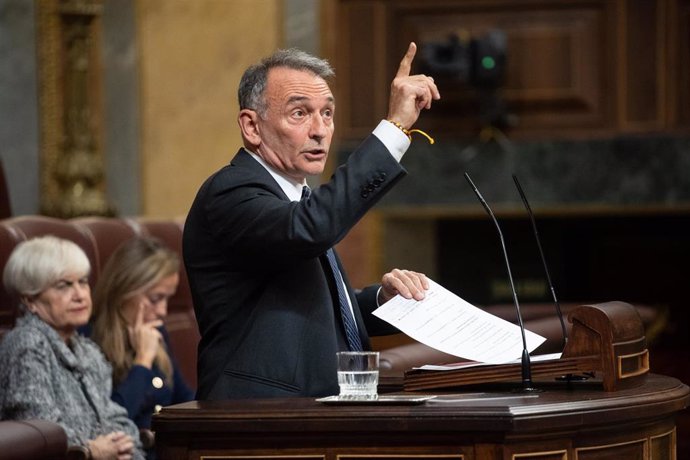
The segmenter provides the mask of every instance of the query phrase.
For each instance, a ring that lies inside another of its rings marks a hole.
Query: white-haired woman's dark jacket
[[[75,334],[67,345],[53,328],[32,313],[27,313],[18,319],[16,327],[7,333],[0,345],[0,419],[43,419],[58,423],[65,429],[70,445],[86,445],[89,440],[114,431],[122,431],[131,436],[137,445],[133,458],[143,459],[138,429],[128,417],[126,410],[111,400],[111,368],[96,344],[89,339]]]

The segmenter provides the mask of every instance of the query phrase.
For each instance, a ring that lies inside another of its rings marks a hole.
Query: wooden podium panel
[[[154,417],[158,458],[167,460],[220,459],[246,460],[253,459],[329,460],[382,459],[542,460],[675,459],[676,439],[675,414],[687,407],[690,397],[690,387],[673,378],[650,374],[640,386],[613,392],[602,391],[600,382],[561,383],[553,382],[539,384],[542,391],[535,393],[512,392],[520,383],[496,384],[460,393],[430,393],[437,397],[420,405],[327,405],[310,398],[215,401],[196,401],[167,407]]]
[[[570,313],[569,320],[572,324],[570,336],[560,358],[532,363],[530,367],[532,377],[556,377],[581,373],[590,374],[599,374],[605,391],[614,391],[639,385],[643,383],[649,370],[649,352],[647,348],[643,325],[639,313],[631,304],[618,301],[580,306]],[[404,381],[404,389],[410,391],[456,388],[464,385],[517,380],[521,378],[521,364],[500,364],[476,367],[459,367],[455,369],[442,371],[432,371],[417,369],[406,371]]]

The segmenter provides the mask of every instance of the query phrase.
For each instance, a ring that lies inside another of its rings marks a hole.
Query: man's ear
[[[259,117],[258,113],[256,111],[248,109],[244,109],[239,112],[238,118],[238,122],[242,135],[246,142],[255,147],[261,145],[261,138],[258,125]]]

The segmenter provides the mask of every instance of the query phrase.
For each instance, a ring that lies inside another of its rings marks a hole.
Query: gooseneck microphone
[[[498,233],[506,266],[514,303],[516,310],[518,322],[520,328],[523,347],[521,362],[521,367],[523,391],[536,391],[532,385],[531,370],[531,363],[528,349],[526,339],[525,329],[520,309],[516,290],[514,284],[504,238],[499,224],[493,212],[466,171],[464,175],[484,208],[494,223]]]
[[[518,180],[517,176],[514,173],[512,176],[518,191],[525,207],[530,218],[533,231],[541,258],[545,274],[554,303],[561,326],[563,339],[562,348],[564,349],[568,339],[566,328],[559,301],[558,301],[553,283],[552,282],[538,233],[538,232],[534,215],[523,190]]]

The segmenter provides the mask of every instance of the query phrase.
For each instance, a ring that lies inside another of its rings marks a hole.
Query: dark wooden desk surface
[[[435,393],[437,397],[421,405],[327,405],[308,398],[218,401],[195,401],[164,408],[154,419],[159,458],[168,460],[205,458],[307,458],[340,459],[351,458],[400,458],[525,459],[602,459],[637,458],[672,459],[676,443],[675,414],[685,408],[690,400],[690,388],[676,379],[652,374],[641,387],[607,393],[595,381],[571,385],[552,383],[539,385],[544,391],[533,394],[512,393],[508,385],[488,387],[461,393]]]

